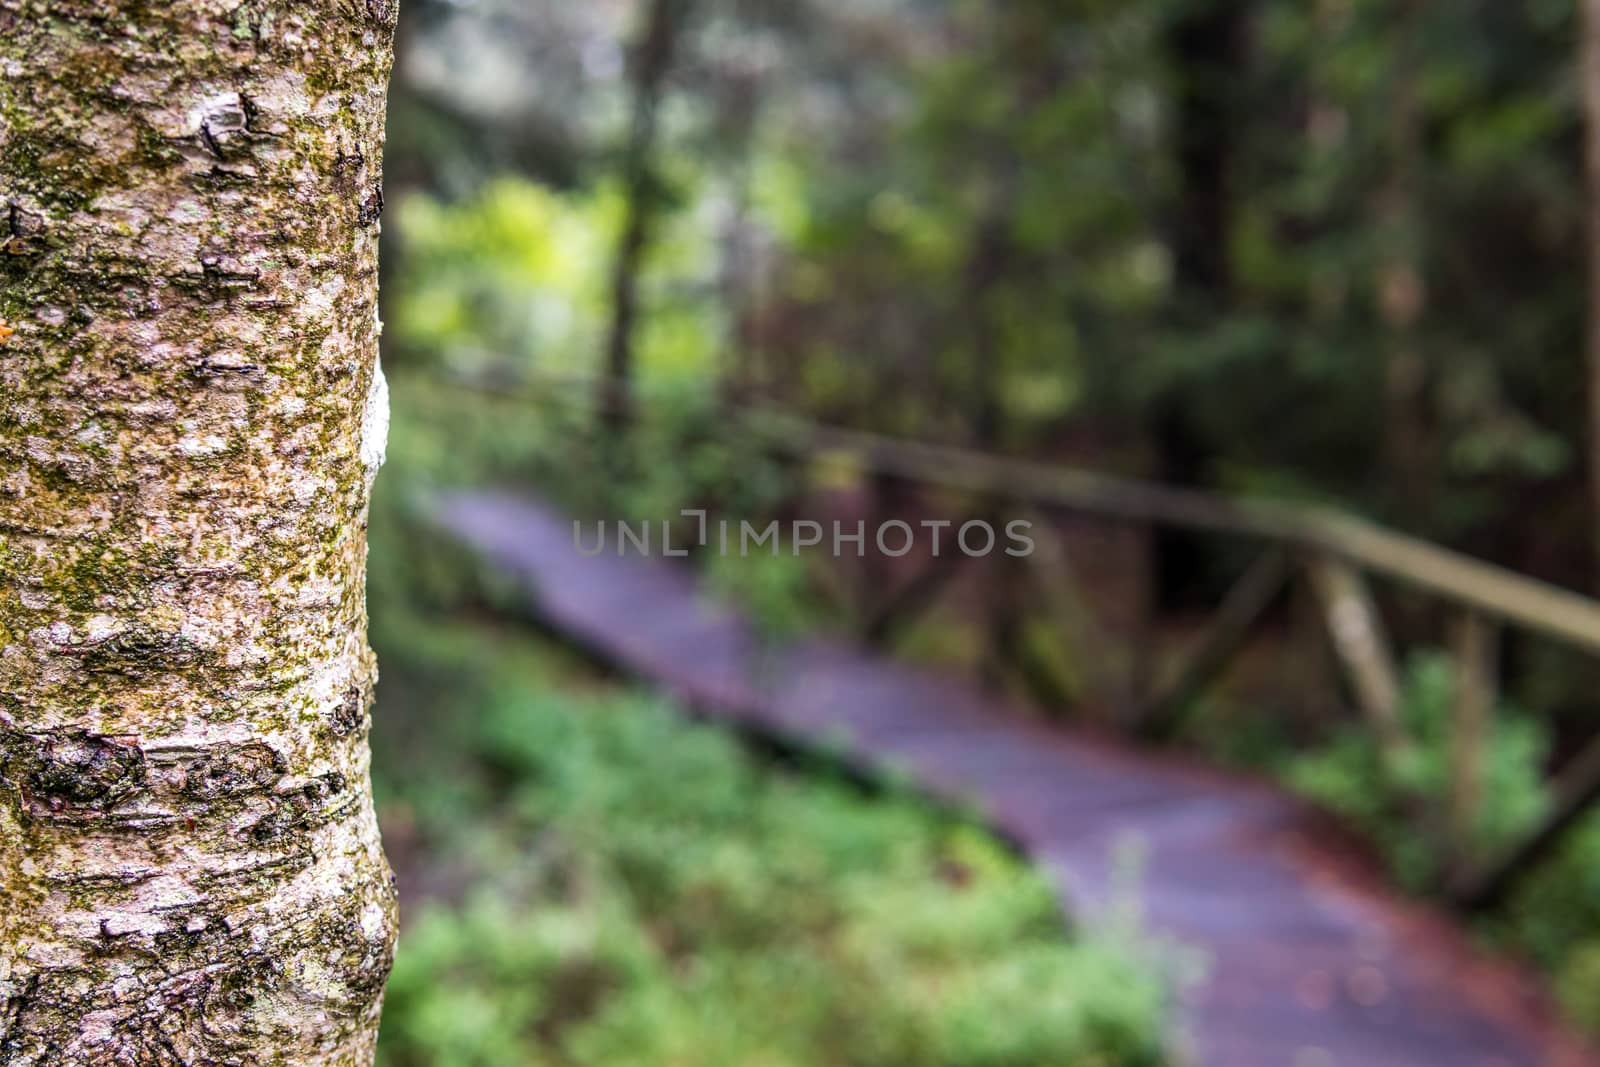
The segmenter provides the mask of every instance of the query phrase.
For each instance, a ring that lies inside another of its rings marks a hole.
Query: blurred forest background
[[[395,391],[394,439],[373,515],[371,626],[383,666],[375,773],[408,914],[381,1053],[388,1067],[522,1064],[1003,1067],[1164,1062],[1164,1018],[1182,969],[1128,925],[1110,936],[1062,930],[1046,886],[985,834],[904,797],[869,794],[828,768],[745,751],[488,611],[509,594],[446,546],[425,519],[430,492],[449,485],[523,483],[580,514],[666,519],[693,505],[734,517],[886,515],[926,507],[840,450],[796,464],[760,445],[765,413],[1223,492],[1331,504],[1576,591],[1600,587],[1595,448],[1600,432],[1600,315],[1590,254],[1600,191],[1587,175],[1583,12],[1576,0],[1148,0],[406,0],[386,166],[384,362]],[[1185,748],[1280,778],[1366,830],[1402,882],[1423,891],[1444,860],[1343,710],[1304,603],[1275,614],[1269,640],[1183,721]],[[957,575],[895,645],[904,654],[1016,690],[1051,715],[1086,716],[1089,664],[998,568]],[[1504,646],[1480,844],[1491,849],[1550,809],[1546,771],[1593,734],[1600,675],[1573,652],[1524,636]],[[1235,547],[1183,533],[1066,528],[1066,544],[1136,676],[1153,635],[1190,632],[1247,561]],[[1600,821],[1592,817],[1501,909],[1477,921],[1484,941],[1545,969],[1577,1022],[1600,1028]],[[781,556],[696,562],[772,634],[845,627],[903,575],[891,560]],[[1424,795],[1445,789],[1454,675],[1427,609],[1395,593],[1389,606],[1404,657],[1402,717],[1421,742],[1407,785]]]

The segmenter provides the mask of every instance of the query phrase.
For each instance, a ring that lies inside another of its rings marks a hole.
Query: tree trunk
[[[1385,443],[1390,508],[1412,532],[1428,532],[1432,478],[1426,408],[1429,369],[1417,337],[1428,299],[1421,246],[1425,232],[1419,201],[1419,181],[1423,162],[1422,130],[1417,81],[1424,0],[1405,0],[1394,13],[1387,138],[1388,178],[1378,197],[1377,216],[1379,239],[1384,245],[1378,270],[1378,309],[1386,334],[1384,375]]]
[[[1203,318],[1215,313],[1234,288],[1229,252],[1234,211],[1232,183],[1233,159],[1236,149],[1237,97],[1246,59],[1245,43],[1249,6],[1236,0],[1205,0],[1189,6],[1169,30],[1168,49],[1177,78],[1175,129],[1177,164],[1181,180],[1177,215],[1171,228],[1175,283],[1186,313]]]
[[[0,313],[17,331],[0,354],[0,1062],[9,1067],[288,1065],[334,1067],[371,1064],[395,926],[395,897],[373,814],[366,737],[375,666],[364,636],[365,521],[371,481],[382,458],[388,401],[377,359],[376,277],[384,107],[395,0],[150,0],[0,1]]]
[[[1587,125],[1586,151],[1589,205],[1589,253],[1590,257],[1588,358],[1589,362],[1589,444],[1592,503],[1592,535],[1595,587],[1600,590],[1600,0],[1584,0],[1583,19],[1582,73]]]
[[[600,410],[612,410],[620,422],[628,417],[629,399],[626,389],[632,378],[639,297],[639,280],[654,231],[660,200],[659,180],[654,163],[660,101],[691,0],[652,0],[647,22],[632,63],[632,125],[623,163],[627,214],[612,273],[612,320],[607,345],[606,380],[601,382]]]
[[[1175,77],[1174,147],[1179,185],[1175,213],[1168,227],[1173,263],[1174,327],[1196,334],[1213,328],[1234,302],[1235,278],[1230,255],[1235,211],[1235,163],[1241,126],[1239,93],[1250,58],[1246,44],[1254,6],[1242,0],[1205,0],[1187,5],[1167,31],[1166,48]],[[1195,486],[1203,483],[1210,461],[1209,444],[1190,411],[1191,399],[1183,389],[1163,396],[1152,416],[1157,478],[1172,485]],[[1204,572],[1204,547],[1191,531],[1163,527],[1153,531],[1154,611],[1183,604],[1194,597],[1196,577]]]

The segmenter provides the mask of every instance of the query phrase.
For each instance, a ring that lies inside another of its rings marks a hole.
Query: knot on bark
[[[210,658],[210,653],[182,634],[133,625],[101,640],[67,649],[80,656],[84,670],[105,674],[140,675],[188,668]]]
[[[219,351],[206,356],[194,365],[193,373],[196,378],[226,391],[240,391],[260,385],[267,379],[265,368],[242,353],[227,351]]]
[[[261,272],[242,263],[232,257],[216,254],[208,254],[201,257],[198,270],[188,270],[173,277],[172,282],[204,299],[224,301],[239,293],[255,290],[261,286]]]
[[[210,801],[269,791],[288,773],[288,763],[283,754],[262,742],[248,742],[243,744],[217,746],[184,767],[181,793],[193,799]]]
[[[205,154],[220,163],[238,159],[252,153],[257,143],[274,139],[272,134],[264,131],[258,126],[259,108],[251,98],[243,93],[225,93],[203,101],[189,113],[189,128]]]
[[[0,269],[9,263],[21,263],[24,267],[46,250],[44,215],[25,208],[17,199],[5,198],[0,207]]]
[[[281,788],[275,791],[275,807],[244,829],[243,834],[257,844],[263,844],[322,825],[348,812],[350,806],[348,797],[343,803],[338,800],[350,790],[348,780],[340,772],[332,772],[285,790]]]
[[[332,167],[333,176],[341,191],[348,193],[356,189],[366,168],[366,160],[364,151],[360,143],[355,143],[351,151],[347,152],[342,145],[337,151]]]
[[[367,723],[367,698],[362,688],[353,685],[344,695],[330,717],[328,729],[336,737],[346,737],[356,734],[364,729]]]
[[[385,204],[381,183],[374,183],[367,197],[362,200],[358,213],[358,220],[361,226],[369,227],[377,222],[381,217]]]
[[[106,811],[146,787],[149,765],[143,750],[133,741],[96,735],[86,731],[58,732],[36,735],[0,726],[0,781],[16,789],[29,810],[36,814],[54,814],[76,809]]]

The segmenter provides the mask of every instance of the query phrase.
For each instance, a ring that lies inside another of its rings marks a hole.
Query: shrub
[[[440,641],[465,663],[498,664],[489,680],[446,692],[432,714],[471,723],[458,771],[495,785],[477,799],[418,780],[385,783],[389,798],[459,810],[430,820],[478,887],[458,901],[433,900],[405,929],[389,996],[380,1062],[385,1067],[502,1067],[582,1064],[586,1067],[1022,1067],[1163,1063],[1164,985],[1129,937],[1069,938],[1050,887],[984,832],[932,814],[905,796],[866,796],[855,786],[759,764],[719,730],[689,725],[648,697],[553,685],[459,641]],[[396,663],[384,685],[409,687],[416,656]]]

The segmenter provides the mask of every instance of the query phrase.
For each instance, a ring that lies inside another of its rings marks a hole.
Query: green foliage
[[[570,370],[582,351],[597,348],[605,303],[603,272],[609,253],[608,231],[615,228],[616,199],[568,197],[516,179],[503,179],[486,185],[473,200],[447,205],[421,195],[410,196],[396,206],[397,226],[408,251],[395,290],[392,336],[407,350],[437,353],[453,367],[472,369],[522,355],[551,370]]]
[[[1572,1019],[1600,1036],[1600,816],[1591,816],[1573,832],[1555,857],[1530,874],[1504,913],[1491,923],[1488,931],[1497,943],[1526,954],[1555,977],[1556,990]]]
[[[1456,698],[1456,676],[1451,660],[1440,653],[1416,656],[1405,675],[1401,706],[1402,720],[1417,745],[1412,759],[1395,774],[1385,773],[1369,727],[1353,725],[1341,731],[1327,747],[1291,759],[1286,776],[1293,787],[1352,821],[1375,841],[1389,859],[1401,880],[1414,888],[1424,888],[1441,872],[1440,836],[1408,815],[1418,799],[1432,812],[1447,811],[1451,778],[1453,708]],[[1470,843],[1475,855],[1487,856],[1510,843],[1537,821],[1549,804],[1543,771],[1549,745],[1548,733],[1529,717],[1504,706],[1496,711],[1492,739],[1485,747],[1487,757],[1481,805]]]
[[[1592,1033],[1600,1034],[1600,939],[1591,938],[1581,943],[1581,947],[1572,952],[1557,974],[1557,993],[1569,1018]]]
[[[606,182],[587,192],[560,192],[535,182],[508,176],[486,183],[472,198],[449,204],[423,194],[411,194],[396,206],[398,236],[406,251],[390,289],[392,349],[410,363],[422,362],[458,374],[581,376],[595,372],[608,328],[610,270],[626,204],[615,185]],[[724,330],[722,309],[697,293],[715,272],[714,245],[701,218],[692,212],[679,215],[653,245],[644,280],[648,304],[640,330],[638,363],[642,381],[658,383],[704,380],[712,370]]]
[[[387,819],[409,810],[437,853],[429,868],[459,868],[473,891],[424,905],[405,928],[388,997],[380,1063],[385,1067],[505,1067],[525,1064],[636,1067],[1037,1067],[1042,1064],[1131,1066],[1163,1063],[1164,988],[1134,948],[1131,931],[1068,940],[1050,887],[987,836],[897,797],[868,798],[841,782],[791,776],[756,764],[722,732],[687,725],[653,700],[581,683],[477,632],[429,626],[388,634],[406,649],[386,649],[385,710],[425,703],[431,717],[460,725],[454,743],[436,738],[424,773],[379,762],[379,781]]]
[[[818,628],[829,613],[820,602],[807,556],[794,554],[788,545],[782,545],[776,555],[765,549],[753,550],[748,556],[713,554],[706,559],[706,579],[710,588],[743,608],[751,622],[767,637],[776,641],[795,637]]]
[[[622,515],[640,517],[673,517],[683,508],[704,506],[731,520],[763,515],[796,489],[795,479],[785,466],[721,408],[713,395],[695,387],[652,391],[647,410],[639,412],[624,438],[611,440],[605,427],[591,427],[592,455],[610,455],[621,460],[602,471],[583,471],[592,481],[605,481],[610,506]]]

